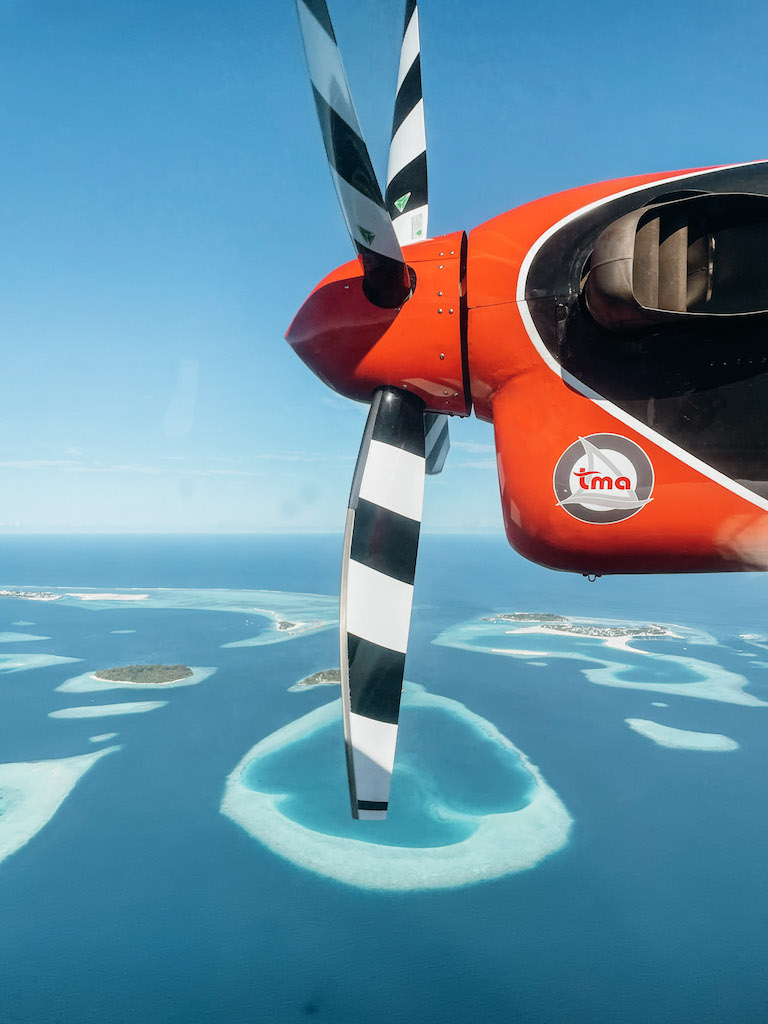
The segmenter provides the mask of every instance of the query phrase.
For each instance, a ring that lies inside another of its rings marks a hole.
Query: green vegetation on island
[[[500,613],[496,615],[488,617],[482,620],[491,622],[496,621],[523,622],[568,623],[568,618],[554,613],[516,612],[514,613]]]
[[[307,687],[319,685],[328,685],[339,684],[341,680],[341,674],[339,668],[318,671],[300,680],[296,685],[303,687]]]
[[[671,635],[666,627],[656,624],[639,624],[611,625],[596,623],[574,622],[566,617],[552,613],[515,612],[517,613],[502,613],[484,618],[482,621],[491,622],[504,622],[512,624],[531,623],[545,627],[546,631],[553,631],[607,639],[622,638],[640,638]]]
[[[62,599],[63,595],[45,591],[29,591],[13,589],[0,589],[0,598],[22,599],[40,601],[56,601]]]
[[[175,665],[151,664],[147,665],[133,665],[99,670],[93,674],[96,679],[106,681],[140,683],[159,684],[179,681],[192,675],[192,671],[188,666],[179,664]]]

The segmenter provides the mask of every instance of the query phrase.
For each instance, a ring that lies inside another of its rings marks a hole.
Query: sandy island
[[[664,636],[698,645],[715,646],[717,641],[704,631],[680,626],[654,626],[652,635],[643,624],[621,623],[610,620],[581,620],[574,617],[568,620],[572,629],[556,629],[544,622],[531,624],[528,618],[520,629],[500,629],[510,623],[509,615],[461,622],[443,631],[432,642],[439,645],[527,660],[538,658],[559,658],[588,663],[580,671],[592,684],[718,701],[754,707],[767,707],[768,702],[745,690],[749,683],[748,679],[713,662],[691,656],[650,652],[631,646],[632,639],[656,639]],[[598,644],[649,659],[668,668],[669,681],[631,680],[626,678],[626,673],[641,674],[641,665],[609,660],[585,652],[584,648],[573,650],[559,648],[546,651],[496,646],[499,635],[544,634],[564,638],[578,637],[591,640]],[[586,630],[581,623],[595,623],[595,630]],[[681,675],[692,677],[690,682],[679,681]]]
[[[283,618],[279,614],[268,609],[254,608],[251,613],[271,620],[265,631],[257,636],[220,645],[224,648],[232,648],[264,645],[290,639],[310,632],[314,632],[328,628],[331,623],[321,619],[309,621],[294,621]]]
[[[91,671],[68,679],[55,689],[60,692],[85,693],[121,688],[144,690],[150,689],[154,690],[194,685],[210,677],[217,671],[216,667],[190,667],[191,673],[188,677],[161,683],[141,682],[135,682],[127,680],[109,680],[101,679]]]
[[[141,702],[120,703],[104,705],[92,705],[60,709],[49,713],[48,717],[65,719],[74,718],[82,718],[103,717],[115,715],[133,714],[147,712],[167,705],[169,701],[145,701]]]
[[[724,735],[691,731],[671,727],[659,724],[649,720],[635,719],[628,718],[624,721],[636,732],[650,739],[661,746],[674,749],[717,752],[731,751],[739,748],[739,744],[734,740]]]
[[[319,686],[339,686],[341,681],[341,673],[339,668],[321,670],[303,678],[288,688],[289,692],[297,692]]]

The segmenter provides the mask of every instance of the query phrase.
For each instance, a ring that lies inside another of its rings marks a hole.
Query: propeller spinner
[[[416,0],[407,0],[391,142],[386,197],[384,201],[360,128],[325,0],[296,0],[312,88],[332,178],[360,267],[346,265],[322,282],[305,303],[288,331],[287,340],[320,378],[346,396],[371,403],[352,484],[343,546],[340,622],[341,667],[344,726],[352,815],[356,818],[385,818],[395,754],[399,708],[410,623],[425,474],[441,472],[449,447],[447,412],[468,415],[461,340],[463,233],[428,243],[426,151]]]

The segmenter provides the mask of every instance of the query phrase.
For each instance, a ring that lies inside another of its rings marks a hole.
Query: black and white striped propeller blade
[[[418,10],[416,0],[406,0],[405,16],[388,166],[385,202],[401,246],[428,238],[428,196],[425,123],[422,88]]]
[[[341,592],[341,670],[344,725],[352,814],[356,818],[385,818],[395,754],[400,701],[411,614],[415,568],[421,520],[425,469],[424,422],[423,402],[406,391],[387,387],[375,391],[360,450],[352,485],[345,534]]]
[[[424,417],[425,441],[426,473],[434,476],[442,471],[450,446],[450,441],[448,421],[449,417],[443,414],[426,413]]]
[[[401,305],[410,293],[409,274],[397,237],[384,205],[381,192],[359,124],[325,0],[296,0],[311,83],[331,174],[349,232],[363,266],[365,295],[376,305],[391,308]]]
[[[385,204],[401,246],[412,244],[428,238],[428,191],[425,118],[422,88],[419,25],[417,0],[406,0],[403,33],[389,156]],[[447,416],[429,413],[425,418],[427,473],[433,476],[442,470],[450,445]]]

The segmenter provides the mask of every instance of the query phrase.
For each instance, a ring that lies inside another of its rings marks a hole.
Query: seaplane
[[[678,573],[759,570],[768,566],[768,161],[631,176],[575,188],[519,206],[473,228],[429,237],[426,141],[417,0],[406,0],[386,183],[382,194],[360,127],[325,0],[296,0],[313,96],[332,179],[357,258],[330,272],[311,292],[287,330],[287,342],[308,367],[337,394],[371,405],[351,485],[343,546],[340,609],[342,705],[352,816],[379,820],[387,815],[413,595],[425,476],[440,473],[449,452],[449,418],[474,415],[493,425],[504,526],[513,549],[543,566],[593,577],[611,573]]]

